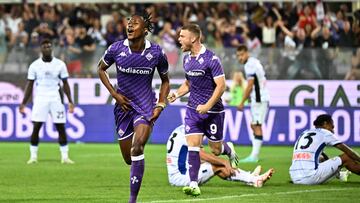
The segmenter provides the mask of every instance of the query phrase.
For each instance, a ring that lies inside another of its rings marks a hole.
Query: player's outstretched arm
[[[189,92],[190,88],[190,85],[188,80],[185,80],[185,81],[179,88],[176,92],[173,92],[169,94],[167,98],[170,103],[174,102],[176,99],[185,95]]]
[[[360,157],[358,153],[353,150],[345,144],[341,143],[338,144],[334,146],[346,154],[352,159],[355,161],[360,162]]]
[[[29,99],[32,94],[33,88],[34,80],[28,80],[27,84],[25,88],[25,92],[23,100],[19,108],[20,113],[25,113],[25,106]]]

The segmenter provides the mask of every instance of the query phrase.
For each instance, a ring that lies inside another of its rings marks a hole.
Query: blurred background
[[[176,89],[183,80],[182,56],[177,40],[179,29],[183,25],[190,22],[198,23],[203,32],[203,43],[220,57],[226,74],[228,90],[223,99],[229,107],[227,138],[237,143],[250,143],[245,135],[242,142],[238,134],[248,134],[246,110],[243,117],[238,118],[243,113],[230,106],[236,106],[236,91],[246,85],[242,74],[243,68],[235,59],[235,49],[240,44],[246,44],[252,55],[260,59],[265,69],[272,98],[270,104],[274,111],[270,111],[268,120],[272,126],[268,140],[275,143],[288,144],[293,142],[297,133],[303,129],[311,126],[311,119],[321,112],[331,113],[338,117],[339,134],[351,144],[359,144],[360,140],[360,52],[360,1],[275,1],[271,2],[246,0],[228,1],[168,1],[162,0],[137,2],[132,0],[124,1],[105,1],[66,0],[42,1],[2,0],[0,6],[0,132],[0,139],[9,140],[27,140],[31,132],[29,113],[26,117],[17,114],[17,105],[21,102],[29,64],[39,57],[39,42],[44,38],[51,38],[55,44],[54,55],[66,62],[71,77],[70,82],[77,109],[75,115],[69,115],[68,133],[73,141],[96,141],[101,134],[111,134],[109,139],[100,141],[113,142],[113,125],[111,107],[112,100],[100,82],[96,73],[97,63],[108,46],[114,42],[126,38],[127,17],[136,11],[146,10],[151,13],[155,30],[146,38],[160,44],[168,57],[172,88]],[[154,133],[166,138],[173,128],[181,123],[181,113],[186,101],[186,97],[168,110],[179,116],[175,118],[163,116],[164,122],[170,122],[169,126],[155,127]],[[101,121],[105,127],[97,128],[90,124],[96,123],[97,115],[107,111],[110,119]],[[53,129],[49,127],[44,133],[44,139],[52,140],[56,135],[50,136]],[[113,66],[108,70],[112,79],[116,74],[116,70]],[[159,81],[155,75],[154,88],[158,89]],[[304,116],[296,110],[304,111]]]

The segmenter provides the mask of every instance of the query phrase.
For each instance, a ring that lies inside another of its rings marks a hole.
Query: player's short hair
[[[196,35],[197,38],[200,38],[202,33],[200,28],[199,25],[192,23],[190,23],[185,25],[180,29],[185,30],[186,30]]]
[[[149,32],[152,32],[154,27],[153,28],[153,24],[151,20],[151,14],[150,14],[145,10],[141,11],[143,12],[137,12],[131,16],[139,16],[143,18],[145,27]]]
[[[319,127],[323,126],[325,122],[329,122],[328,123],[332,122],[332,119],[331,115],[327,114],[322,114],[318,116],[313,123],[313,124],[315,127]]]
[[[45,39],[41,40],[40,45],[47,44],[49,43],[52,44],[52,41],[48,38],[43,38]]]
[[[243,51],[248,52],[248,49],[246,45],[242,44],[237,47],[237,51],[239,52]]]

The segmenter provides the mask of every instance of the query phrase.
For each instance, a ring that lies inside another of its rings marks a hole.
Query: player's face
[[[136,38],[141,38],[145,37],[145,33],[147,32],[143,18],[140,16],[135,15],[130,18],[129,18],[127,26],[127,36],[129,40],[138,39]]]
[[[45,43],[41,45],[41,51],[43,56],[51,56],[52,52],[52,44],[50,43]]]
[[[190,51],[192,47],[192,41],[195,40],[195,36],[190,31],[186,30],[181,30],[179,36],[178,40],[181,45],[181,48],[183,52]]]
[[[248,56],[248,52],[244,51],[237,51],[236,53],[238,61],[242,64],[245,64],[246,60],[247,62]]]
[[[325,125],[325,129],[326,129],[332,132],[333,134],[334,132],[334,125],[332,119],[330,122],[326,122]]]

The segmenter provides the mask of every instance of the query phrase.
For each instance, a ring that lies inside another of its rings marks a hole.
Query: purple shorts
[[[151,123],[147,120],[146,120],[144,116],[140,115],[138,112],[133,109],[130,110],[126,112],[124,112],[118,104],[115,104],[114,112],[116,128],[116,131],[118,135],[118,140],[123,140],[129,138],[131,138],[134,132],[134,129],[137,125],[142,124],[151,125]]]
[[[185,121],[185,131],[186,135],[195,134],[204,134],[209,140],[214,141],[219,141],[223,140],[223,129],[225,112],[214,113],[200,114],[194,109],[190,108],[187,108],[186,112]]]

